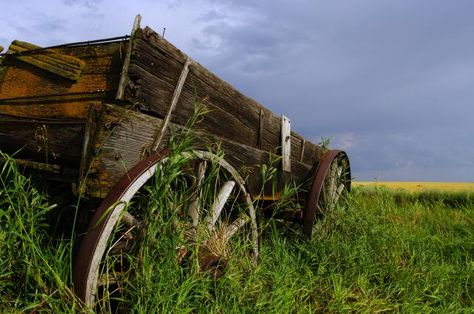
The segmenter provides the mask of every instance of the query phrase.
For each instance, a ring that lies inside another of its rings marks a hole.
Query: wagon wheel
[[[311,238],[315,221],[318,216],[322,216],[325,212],[332,211],[340,199],[342,195],[350,191],[351,185],[350,163],[346,153],[339,150],[330,150],[323,155],[318,165],[307,201],[303,216],[303,233],[309,238]]]
[[[258,257],[258,238],[255,211],[251,198],[245,187],[244,181],[235,168],[221,157],[205,151],[195,151],[191,153],[182,153],[179,157],[184,159],[178,182],[189,187],[186,191],[187,207],[177,211],[177,224],[186,230],[180,234],[184,237],[182,246],[176,248],[177,262],[183,261],[189,256],[197,256],[197,262],[201,270],[210,272],[216,276],[221,273],[231,255],[231,248],[233,241],[243,241],[255,264]],[[146,227],[146,221],[140,221],[143,216],[136,200],[146,192],[147,188],[155,179],[155,172],[167,163],[169,156],[168,152],[161,152],[143,160],[122,177],[100,205],[90,223],[89,231],[82,240],[75,269],[74,284],[75,293],[88,305],[98,307],[101,311],[105,309],[110,310],[110,304],[100,305],[104,298],[120,298],[125,288],[119,279],[127,270],[127,261],[121,258],[124,252],[129,253],[138,248],[137,239]],[[116,263],[111,267],[108,261],[112,256]],[[197,254],[191,253],[198,250]]]

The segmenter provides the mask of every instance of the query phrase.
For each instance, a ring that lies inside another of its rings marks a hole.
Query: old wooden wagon
[[[284,184],[292,180],[302,187],[295,206],[281,211],[276,217],[300,221],[305,235],[310,236],[316,216],[335,205],[341,194],[350,189],[350,170],[348,157],[343,151],[329,150],[312,143],[291,130],[288,118],[276,115],[214,75],[148,27],[142,28],[137,16],[131,35],[122,37],[43,48],[15,40],[1,58],[0,73],[0,151],[13,155],[18,164],[50,179],[70,182],[77,196],[102,200],[82,241],[77,259],[74,287],[76,294],[90,305],[100,299],[105,286],[110,287],[117,278],[104,281],[104,258],[127,248],[126,242],[133,238],[131,230],[140,226],[139,218],[127,206],[166,161],[169,153],[168,139],[177,130],[186,130],[188,120],[193,116],[196,100],[209,110],[192,130],[194,151],[182,153],[187,163],[180,175],[189,186],[187,208],[181,211],[188,226],[186,236],[187,242],[209,244],[216,236],[225,242],[238,234],[245,234],[255,260],[258,255],[258,234],[254,200],[277,201]],[[261,169],[273,156],[278,156],[276,188],[267,188],[262,181]],[[224,264],[223,257],[207,248],[199,255],[203,270]],[[220,173],[209,185],[213,199],[208,205],[204,205],[203,187],[212,165],[217,165]],[[196,236],[198,226],[203,223],[208,233],[204,240]],[[184,256],[187,250],[179,248],[176,255]],[[225,155],[215,152],[216,142]]]

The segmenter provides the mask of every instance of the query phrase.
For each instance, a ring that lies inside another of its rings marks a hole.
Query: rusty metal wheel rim
[[[306,204],[303,215],[303,232],[308,238],[312,237],[313,226],[318,214],[323,214],[326,210],[330,210],[333,208],[319,208],[321,203],[322,193],[324,187],[328,180],[331,180],[329,171],[330,171],[332,165],[342,163],[342,167],[346,167],[343,171],[341,179],[343,186],[343,191],[340,191],[338,197],[345,192],[349,192],[351,187],[351,180],[350,165],[348,157],[344,151],[338,150],[330,150],[324,154],[320,161],[316,170],[309,195]],[[338,199],[331,203],[333,207],[338,200]]]
[[[168,155],[168,151],[162,151],[143,160],[122,177],[103,201],[97,210],[90,224],[89,230],[82,241],[78,254],[74,277],[74,289],[79,298],[90,306],[94,306],[98,286],[99,266],[103,257],[108,241],[113,229],[117,225],[126,204],[149,179],[153,177],[158,165],[166,160]],[[258,257],[258,237],[255,210],[250,195],[246,189],[244,180],[238,173],[235,168],[222,158],[211,153],[203,151],[195,151],[187,154],[193,154],[194,158],[210,161],[217,161],[220,166],[230,173],[236,185],[241,190],[248,210],[248,216],[244,221],[240,220],[233,224],[229,225],[227,231],[230,238],[245,225],[249,225],[251,232],[253,260],[255,264]],[[204,264],[214,264],[203,260]],[[216,256],[210,256],[214,260]]]

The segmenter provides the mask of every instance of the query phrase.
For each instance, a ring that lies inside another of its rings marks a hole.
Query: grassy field
[[[383,187],[387,188],[391,190],[403,190],[409,192],[431,191],[450,192],[474,192],[474,182],[388,182],[381,182],[367,181],[365,182],[361,181],[357,181],[352,184],[356,187]]]
[[[395,192],[379,187],[369,189],[356,187],[345,203],[317,223],[313,241],[307,241],[301,236],[300,227],[274,220],[268,221],[260,226],[261,252],[259,264],[255,269],[248,259],[231,260],[223,277],[217,280],[190,267],[184,268],[177,264],[174,249],[176,235],[168,213],[161,211],[149,226],[143,248],[132,265],[132,276],[126,279],[127,293],[124,301],[130,311],[139,313],[162,312],[192,313],[277,312],[318,313],[373,312],[436,313],[474,313],[474,202],[469,193],[415,193]],[[75,298],[71,290],[71,273],[75,242],[66,235],[52,237],[55,221],[49,218],[56,209],[47,196],[38,192],[28,179],[19,174],[13,162],[6,162],[0,174],[0,313],[31,312],[62,313],[87,312]]]

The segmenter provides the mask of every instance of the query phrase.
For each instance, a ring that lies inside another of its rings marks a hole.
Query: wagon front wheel
[[[313,232],[313,227],[317,218],[323,216],[324,214],[333,210],[344,194],[350,192],[351,184],[351,175],[349,159],[346,153],[339,150],[328,150],[322,157],[317,167],[310,191],[303,214],[303,232],[307,237],[311,239]]]
[[[130,276],[131,259],[140,249],[140,239],[145,233],[148,224],[146,210],[151,197],[157,197],[151,192],[157,185],[157,180],[167,180],[167,188],[161,191],[172,199],[169,210],[174,211],[173,227],[181,239],[181,245],[175,248],[176,261],[185,264],[192,257],[201,270],[210,272],[214,276],[219,276],[223,272],[233,253],[233,248],[236,243],[240,250],[248,253],[255,264],[258,257],[258,237],[255,210],[250,195],[246,189],[244,181],[235,168],[220,156],[204,151],[184,152],[172,158],[167,152],[155,154],[143,160],[122,177],[102,202],[91,221],[89,229],[81,243],[75,269],[74,284],[75,293],[88,305],[100,311],[116,310],[126,292],[125,281],[121,279]],[[179,162],[179,169],[171,174],[166,174],[167,164],[173,158]]]

